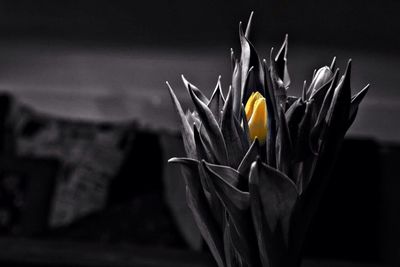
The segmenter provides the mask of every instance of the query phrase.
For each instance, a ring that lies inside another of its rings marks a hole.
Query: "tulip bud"
[[[316,72],[315,76],[312,81],[310,87],[311,92],[315,92],[314,91],[319,89],[320,88],[330,80],[333,76],[333,74],[330,68],[326,66],[325,66],[321,68]]]
[[[258,92],[253,92],[249,98],[246,104],[245,109],[246,117],[248,122],[250,137],[252,141],[257,137],[261,145],[265,143],[268,130],[267,125],[267,112],[266,99]]]

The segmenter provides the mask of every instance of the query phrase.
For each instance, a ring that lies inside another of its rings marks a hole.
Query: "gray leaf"
[[[256,159],[259,154],[259,142],[257,138],[253,141],[253,142],[243,158],[237,170],[238,170],[239,174],[240,172],[243,176],[247,176],[249,172],[251,165]]]
[[[175,108],[180,118],[181,132],[185,149],[187,155],[191,158],[197,158],[196,146],[195,145],[192,127],[188,122],[180,104],[180,103],[168,82],[167,81],[167,85]]]
[[[277,76],[281,79],[286,90],[287,89],[288,89],[290,85],[290,77],[288,72],[287,63],[288,40],[288,35],[286,33],[285,39],[282,45],[275,58]]]
[[[290,171],[292,162],[291,160],[293,156],[292,153],[292,143],[286,118],[282,108],[280,108],[281,113],[280,114],[280,121],[278,130],[277,134],[276,145],[276,157],[277,169],[282,172],[289,176],[291,175]]]
[[[217,160],[217,163],[227,165],[228,161],[227,160],[227,152],[225,142],[217,121],[214,116],[210,109],[198,98],[192,89],[192,88],[189,84],[189,92],[193,102],[199,115],[200,120],[201,120],[207,134],[207,139],[210,143],[210,149],[213,149],[213,154]]]
[[[298,192],[296,187],[292,180],[282,173],[259,161],[257,161],[252,167],[250,175],[255,179],[256,175],[258,178],[258,188],[263,212],[270,230],[273,233],[280,228],[282,232],[282,236],[287,247],[288,243],[290,220],[294,206],[298,198]]]
[[[191,88],[194,93],[203,103],[207,105],[209,102],[208,98],[203,94],[201,90],[196,87],[196,86],[191,83],[182,75],[181,76],[182,80],[185,86],[188,91],[189,95],[189,88]]]
[[[208,104],[209,109],[210,109],[218,123],[220,124],[222,120],[222,116],[221,115],[225,100],[223,97],[221,85],[221,81],[220,80],[221,76],[219,76],[217,84],[212,95]]]
[[[244,261],[250,263],[254,261],[254,251],[251,250],[252,239],[254,238],[251,226],[251,220],[249,220],[250,211],[249,210],[249,193],[241,191],[225,181],[225,179],[216,173],[202,160],[202,165],[206,171],[210,184],[213,183],[214,188],[230,217],[234,226],[234,231],[231,232],[231,237],[235,237],[236,241],[233,245],[237,248],[239,253],[244,259]]]
[[[239,133],[234,120],[233,107],[233,102],[232,89],[230,88],[223,110],[221,130],[225,141],[228,157],[229,164],[228,165],[234,168],[237,168],[245,152],[245,148],[243,146],[241,133]]]
[[[219,231],[219,228],[216,222],[213,218],[211,211],[207,204],[200,182],[198,168],[198,162],[194,160],[182,158],[172,158],[169,162],[181,164],[182,169],[182,173],[185,179],[187,187],[186,188],[187,198],[188,204],[193,214],[197,225],[211,252],[219,267],[225,267],[224,253],[223,252],[222,235]]]

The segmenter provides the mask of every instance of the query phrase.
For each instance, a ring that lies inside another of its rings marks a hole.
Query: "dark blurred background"
[[[286,33],[289,34],[289,70],[292,80],[291,93],[298,95],[304,80],[310,81],[313,70],[326,65],[336,56],[339,68],[344,69],[348,59],[353,58],[353,94],[370,82],[370,92],[360,107],[359,114],[345,141],[329,188],[322,202],[305,249],[306,261],[304,266],[359,266],[356,262],[394,266],[400,265],[400,185],[398,165],[400,161],[400,125],[398,117],[400,110],[400,52],[400,27],[399,18],[400,2],[387,0],[366,2],[361,0],[313,1],[150,1],[39,0],[35,1],[0,1],[0,200],[0,262],[12,266],[202,266],[212,263],[186,207],[183,186],[179,171],[165,164],[168,158],[183,153],[178,133],[177,121],[164,81],[169,80],[186,107],[190,101],[180,80],[181,73],[207,93],[211,94],[220,73],[225,92],[230,82],[230,47],[239,55],[238,21],[246,22],[251,11],[255,11],[252,40],[262,57],[268,57],[271,47],[280,47]]]
[[[397,1],[368,1],[368,4],[360,1],[347,1],[341,0],[333,2],[307,0],[300,3],[291,3],[287,1],[179,1],[143,1],[137,4],[130,1],[90,1],[41,1],[1,1],[1,27],[2,33],[17,37],[48,38],[76,39],[118,41],[131,41],[136,44],[167,47],[172,45],[187,46],[221,45],[225,47],[237,40],[237,22],[246,19],[251,10],[256,11],[255,21],[259,30],[256,41],[281,40],[284,33],[288,33],[298,43],[334,46],[338,49],[342,48],[346,49],[386,51],[390,49],[396,50],[399,44],[397,11],[399,7]]]

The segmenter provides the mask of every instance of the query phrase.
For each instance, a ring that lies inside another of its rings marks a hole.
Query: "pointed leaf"
[[[241,61],[240,59],[241,67],[241,72],[242,82],[241,86],[242,90],[241,96],[242,102],[246,102],[252,91],[258,90],[263,95],[265,95],[263,78],[262,67],[257,53],[253,45],[249,41],[246,37],[243,31],[241,23],[239,25],[239,34],[241,46]],[[247,80],[243,78],[248,76],[249,71],[251,67],[253,67],[254,74],[251,78],[251,82],[247,82],[248,86],[253,86],[256,88],[251,88],[245,87],[246,81]]]
[[[281,106],[285,107],[286,106],[287,96],[287,88],[286,88],[282,77],[280,77],[278,72],[277,71],[278,66],[275,60],[273,60],[273,49],[271,49],[270,58],[270,63],[269,72],[272,84],[272,88],[274,91],[275,96],[276,106]]]
[[[259,188],[258,188],[260,196],[261,204],[268,225],[271,232],[275,232],[280,227],[282,231],[283,238],[287,246],[288,244],[290,218],[295,204],[298,198],[298,192],[296,187],[292,180],[282,173],[257,160],[256,165],[252,166],[251,175],[258,175]]]
[[[193,102],[199,115],[200,120],[201,120],[207,135],[203,135],[203,140],[209,143],[211,149],[213,149],[213,153],[218,162],[217,163],[223,164],[227,164],[227,154],[225,143],[220,128],[211,111],[195,94],[190,85],[189,86],[189,92]],[[208,140],[204,140],[205,137]]]
[[[222,202],[229,205],[233,206],[228,208],[234,208],[243,211],[249,209],[249,193],[242,191],[238,189],[228,181],[235,179],[239,180],[239,173],[232,169],[228,169],[216,168],[216,165],[211,165],[203,160],[202,164],[210,178],[210,182],[212,182],[221,198]],[[231,177],[236,175],[237,177]],[[223,175],[228,175],[224,177]]]
[[[368,84],[359,92],[351,98],[350,116],[351,117],[354,115],[352,114],[356,112],[355,111],[367,93],[369,89],[370,85]]]
[[[264,58],[263,62],[263,66],[264,78],[266,86],[265,91],[266,91],[265,96],[267,104],[268,110],[268,120],[277,121],[278,117],[276,97],[270,71],[267,64],[266,60]]]
[[[246,40],[245,35],[242,28],[242,24],[240,21],[239,26],[239,35],[241,47],[241,55],[240,59],[241,71],[241,75],[242,79],[241,84],[241,88],[244,88],[245,80],[244,78],[246,77],[249,70],[251,66],[250,61],[250,46]],[[242,90],[241,95],[241,99],[243,99],[243,89],[240,90]]]
[[[251,30],[252,26],[252,23],[254,12],[252,11],[249,18],[246,29],[245,34],[245,36],[248,40],[250,37]]]
[[[205,171],[205,177],[208,182],[211,191],[215,191],[218,197],[232,220],[236,230],[235,233],[238,237],[238,242],[234,246],[240,248],[240,252],[244,252],[243,256],[250,260],[249,253],[249,244],[248,239],[251,235],[250,229],[246,221],[247,216],[246,216],[249,206],[249,196],[248,192],[244,192],[237,189],[228,183],[220,176],[207,167],[206,163],[203,160],[202,166]]]
[[[332,71],[336,69],[336,57],[337,56],[333,57],[330,67],[330,68]]]
[[[259,187],[259,178],[258,169],[256,161],[252,163],[249,179],[249,184],[250,202],[252,218],[254,229],[256,234],[259,256],[262,266],[273,266],[271,262],[273,257],[271,250],[271,246],[275,245],[275,242],[272,242],[272,235],[270,231],[264,216],[261,201],[260,193],[258,189]]]
[[[269,196],[263,195],[265,192],[260,189],[262,183],[264,184],[262,180],[272,179],[269,177],[264,177],[262,167],[263,163],[259,159],[253,163],[251,167],[249,182],[250,201],[253,224],[255,229],[259,253],[262,266],[288,266],[285,263],[287,256],[287,246],[285,243],[284,233],[282,229],[282,224],[279,223],[279,219],[275,224],[275,228],[271,229],[271,219],[273,214],[265,214],[270,209],[264,207],[265,198]],[[271,207],[276,203],[268,203]]]
[[[194,85],[187,80],[182,74],[181,76],[182,80],[187,90],[190,95],[189,88],[191,88],[193,92],[201,101],[207,105],[209,101],[207,97],[202,93],[200,89],[199,89]]]
[[[276,71],[278,75],[278,77],[282,80],[283,84],[286,89],[289,87],[290,83],[290,79],[287,66],[287,61],[288,41],[288,36],[286,33],[285,39],[282,45],[275,58],[276,66]]]
[[[218,123],[221,123],[221,115],[225,100],[224,100],[221,87],[221,83],[220,80],[221,76],[219,76],[217,84],[213,93],[208,104],[209,109],[210,109],[213,114],[215,118]]]
[[[182,173],[186,182],[186,191],[188,204],[194,216],[195,221],[213,256],[217,263],[218,267],[225,267],[224,253],[223,252],[222,235],[219,231],[219,228],[216,222],[213,218],[211,211],[207,204],[205,197],[201,188],[198,169],[198,162],[192,159],[174,158],[168,162],[177,163],[182,166]]]
[[[207,200],[213,216],[219,226],[222,228],[226,210],[225,209],[215,190],[215,188],[212,182],[209,178],[208,180],[208,175],[202,164],[199,164],[199,172],[200,182]]]
[[[231,64],[231,72],[233,73],[235,69],[236,65],[236,58],[233,48],[230,48]]]
[[[266,98],[268,113],[268,119],[267,123],[268,131],[266,146],[266,151],[267,163],[272,166],[276,166],[276,159],[275,148],[276,134],[278,118],[277,106],[278,106],[275,94],[275,92],[271,76],[270,70],[268,70],[267,64],[264,59],[263,64],[264,71],[266,86]]]
[[[240,109],[242,104],[242,78],[241,74],[242,70],[241,65],[239,61],[237,61],[236,60],[234,69],[232,75],[232,83],[233,103],[233,111],[236,117],[239,117],[240,113]],[[244,76],[243,79],[245,78]]]
[[[242,152],[243,155],[245,151],[247,151],[250,145],[248,126],[247,121],[246,122],[247,127],[243,122],[243,127],[242,125],[236,117],[233,118],[236,131],[240,137]]]
[[[212,209],[212,214],[213,212],[214,217],[218,223],[222,223],[221,222],[223,215],[223,210],[222,205],[217,197],[215,191],[210,187],[209,183],[205,178],[201,167],[199,171],[200,173],[200,181],[203,189],[204,195],[205,195],[209,205]],[[210,148],[207,147],[202,140],[201,136],[197,130],[198,129],[194,129],[194,135],[198,153],[198,158],[205,160],[210,160],[210,162],[215,162],[213,156],[210,151]]]
[[[265,92],[263,83],[260,79],[260,71],[256,68],[253,66],[251,66],[246,76],[245,77],[245,82],[243,90],[242,103],[246,104],[248,100],[253,92],[259,92],[264,96],[265,96]]]
[[[237,132],[238,128],[236,127],[235,120],[233,112],[233,101],[232,88],[230,88],[227,97],[225,104],[223,108],[222,121],[221,128],[222,134],[225,140],[229,163],[228,165],[234,168],[237,168],[245,152],[245,148],[243,146],[242,141],[242,137],[238,131]]]
[[[241,110],[241,124],[243,131],[243,137],[246,141],[247,139],[247,144],[250,144],[250,131],[248,123],[246,116],[245,109],[244,105],[242,103]],[[245,141],[242,142],[245,143]]]
[[[197,127],[194,127],[193,131],[195,144],[196,145],[197,155],[196,159],[204,159],[210,162],[215,162],[216,160],[213,149],[211,148],[209,143],[208,142],[204,142],[199,131]],[[201,130],[205,128],[201,125],[200,127],[200,131],[204,132],[204,129],[203,131]]]
[[[183,140],[185,150],[188,157],[196,159],[197,157],[196,147],[195,145],[192,127],[187,120],[180,103],[171,87],[170,86],[168,82],[165,84],[167,84],[171,98],[174,104],[175,109],[177,112],[180,118],[181,133]]]
[[[351,102],[349,117],[349,118],[346,130],[347,131],[351,125],[352,125],[355,120],[358,111],[358,107],[364,97],[368,91],[369,87],[369,83],[368,85],[364,87],[361,91],[354,96],[352,97]]]
[[[237,169],[240,174],[247,177],[249,171],[252,163],[255,161],[259,153],[259,142],[257,138],[253,141],[253,142],[240,163],[238,169]]]
[[[232,186],[236,188],[237,188],[241,180],[246,179],[239,172],[232,168],[228,166],[212,164],[205,161],[204,163],[210,171],[211,171],[217,175],[227,183]]]
[[[302,93],[301,97],[303,102],[306,102],[304,101],[308,100],[307,95],[307,91],[306,86],[307,82],[305,79],[303,83]]]
[[[208,175],[209,182],[212,183],[217,194],[228,213],[233,223],[235,229],[231,233],[231,237],[236,237],[237,241],[233,244],[238,250],[244,261],[250,263],[254,260],[254,256],[251,251],[252,237],[252,232],[249,226],[250,220],[248,220],[249,210],[249,193],[241,191],[225,181],[225,179],[216,173],[203,161],[202,164]]]
[[[331,105],[335,90],[336,87],[338,83],[338,76],[339,70],[337,69],[334,74],[332,82],[324,98],[324,100],[319,111],[319,113],[315,123],[314,124],[313,128],[311,129],[310,140],[310,147],[312,151],[315,155],[319,153],[321,143],[320,140],[322,137],[326,127],[326,117],[328,112]]]
[[[347,127],[347,122],[349,117],[351,100],[351,89],[350,85],[351,67],[351,60],[349,60],[345,73],[335,90],[331,105],[328,111],[327,118],[327,126],[329,130],[340,136],[345,134]]]
[[[291,165],[292,161],[291,162],[292,156],[292,143],[286,118],[282,108],[281,107],[280,121],[277,135],[276,146],[276,151],[277,169],[286,174],[287,175],[291,175],[290,170]]]
[[[337,69],[333,77],[332,82],[330,85],[330,87],[326,93],[319,112],[317,119],[314,125],[316,126],[322,123],[326,119],[326,115],[327,115],[334,95],[335,89],[338,84],[339,70]]]

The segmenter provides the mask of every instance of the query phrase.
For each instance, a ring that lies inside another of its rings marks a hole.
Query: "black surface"
[[[346,260],[374,262],[381,260],[379,239],[381,218],[381,188],[382,182],[379,146],[376,142],[369,140],[346,139],[338,157],[335,169],[331,177],[330,183],[323,198],[310,230],[305,253],[307,257],[322,258],[333,258]]]

